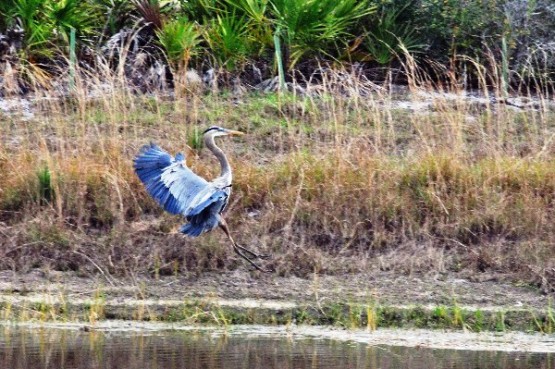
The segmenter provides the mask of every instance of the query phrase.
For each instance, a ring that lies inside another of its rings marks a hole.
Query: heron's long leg
[[[244,251],[252,255],[252,258],[260,257],[259,255],[247,249],[236,244],[231,235],[227,226],[226,222],[222,218],[220,223],[220,227],[224,232],[227,236],[231,242],[234,250],[238,255],[248,262],[259,271],[267,273],[272,272],[271,270],[264,269],[258,265],[250,258],[245,255],[242,251]]]
[[[259,254],[252,251],[236,243],[232,238],[230,234],[230,232],[227,226],[227,224],[223,218],[221,218],[220,225],[220,226],[226,234],[236,248],[237,248],[248,254],[250,258],[268,259],[272,256],[271,255],[265,254]]]
[[[270,273],[273,271],[269,269],[265,269],[261,267],[242,253],[235,243],[233,246],[236,253],[249,263],[255,268],[260,271],[266,273]]]
[[[272,256],[268,254],[258,254],[236,243],[235,242],[235,246],[248,254],[253,258],[266,259],[268,259]]]

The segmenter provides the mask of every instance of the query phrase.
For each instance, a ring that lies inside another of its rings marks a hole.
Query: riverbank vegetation
[[[15,109],[3,108],[0,119],[0,268],[20,271],[41,268],[123,276],[139,274],[162,275],[242,268],[222,234],[215,232],[192,240],[174,232],[183,220],[163,213],[145,192],[132,170],[132,159],[142,145],[152,140],[173,153],[184,150],[190,167],[209,178],[217,174],[217,162],[201,147],[200,132],[213,123],[247,132],[245,139],[221,142],[232,161],[235,179],[228,220],[238,241],[274,256],[268,263],[280,275],[306,276],[312,273],[347,273],[376,268],[403,273],[454,273],[477,280],[508,279],[551,293],[555,287],[555,160],[555,115],[549,42],[542,38],[550,21],[536,23],[536,14],[552,15],[548,2],[535,2],[536,9],[509,13],[520,1],[496,2],[487,14],[481,1],[449,2],[421,1],[400,7],[396,2],[229,1],[161,2],[46,1],[16,0],[1,8],[4,50],[2,93],[7,97],[33,90],[33,97]],[[504,28],[513,25],[507,14],[523,16],[535,38]],[[71,29],[76,29],[76,48],[70,47]]]
[[[103,320],[123,321],[180,322],[189,325],[215,325],[227,328],[236,325],[285,325],[334,326],[352,330],[359,329],[374,331],[379,328],[453,330],[462,330],[466,332],[506,332],[515,331],[553,334],[555,320],[551,306],[544,311],[526,310],[527,309],[494,310],[468,309],[455,304],[450,306],[386,306],[373,303],[368,304],[348,303],[328,303],[316,306],[303,304],[281,307],[246,307],[235,305],[222,305],[216,300],[205,299],[177,301],[128,300],[128,304],[109,302],[102,295],[96,294],[93,299],[69,303],[68,296],[43,296],[47,301],[29,303],[25,301],[5,301],[0,304],[0,316],[3,320],[18,323],[37,322],[41,323],[52,322],[68,323],[75,322],[85,322],[91,325],[86,327],[92,330]]]
[[[270,264],[280,274],[340,273],[375,268],[405,272],[457,272],[478,278],[508,277],[551,290],[553,281],[555,168],[553,139],[555,123],[552,101],[541,95],[533,101],[532,108],[521,109],[496,100],[465,97],[461,90],[439,93],[408,87],[399,97],[380,87],[367,95],[344,96],[346,79],[358,92],[375,85],[345,73],[333,73],[309,95],[247,93],[241,97],[228,93],[175,97],[158,95],[138,96],[114,84],[111,90],[90,94],[90,84],[65,99],[36,98],[30,105],[34,116],[4,115],[1,122],[0,168],[0,205],[2,250],[1,267],[19,270],[42,267],[121,274],[144,273],[156,275],[242,267],[218,231],[194,240],[173,233],[182,220],[163,213],[147,195],[132,170],[131,160],[140,147],[152,139],[173,153],[184,150],[191,168],[208,178],[217,174],[217,162],[199,145],[202,129],[215,123],[246,131],[245,140],[221,141],[235,168],[235,184],[228,219],[238,239],[274,256]]]
[[[517,0],[488,1],[474,0],[416,0],[412,1],[380,0],[200,0],[189,1],[169,0],[86,0],[7,0],[0,3],[0,56],[1,94],[12,94],[55,86],[63,91],[72,86],[75,65],[92,74],[107,66],[125,76],[128,87],[151,91],[188,83],[187,73],[192,69],[214,85],[232,86],[238,83],[254,86],[279,75],[282,81],[318,79],[322,67],[334,68],[338,65],[349,65],[373,80],[382,81],[392,75],[401,82],[408,82],[403,66],[408,55],[436,82],[453,77],[466,86],[477,86],[480,76],[471,65],[477,63],[491,68],[498,65],[503,89],[529,87],[535,89],[553,81],[555,62],[552,35],[555,30],[555,10],[548,0],[531,1]]]

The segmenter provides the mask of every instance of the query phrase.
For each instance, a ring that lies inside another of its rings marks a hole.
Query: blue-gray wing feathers
[[[183,155],[178,153],[174,159],[165,151],[156,145],[152,144],[143,147],[134,161],[134,169],[150,195],[167,211],[173,214],[182,214],[190,222],[181,228],[182,232],[194,237],[199,235],[216,227],[219,222],[219,215],[227,203],[228,192],[213,186],[208,182],[191,171],[185,164]]]

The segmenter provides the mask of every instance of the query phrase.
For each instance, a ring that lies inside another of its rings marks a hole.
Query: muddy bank
[[[410,277],[384,273],[331,276],[314,275],[311,279],[252,274],[246,271],[223,273],[207,273],[197,277],[169,277],[158,279],[130,279],[82,278],[72,273],[38,272],[18,275],[7,272],[0,273],[0,311],[4,320],[21,321],[82,321],[90,324],[105,320],[122,320],[180,322],[188,324],[232,325],[249,324],[288,325],[294,324],[325,325],[347,328],[365,328],[371,330],[388,327],[443,329],[447,328],[468,331],[531,331],[552,333],[555,327],[551,298],[531,289],[501,282],[473,282],[452,277],[414,276]]]

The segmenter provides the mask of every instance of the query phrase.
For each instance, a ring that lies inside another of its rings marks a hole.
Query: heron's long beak
[[[234,136],[241,136],[246,134],[240,131],[232,130],[227,130],[227,134]]]

